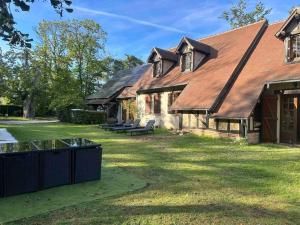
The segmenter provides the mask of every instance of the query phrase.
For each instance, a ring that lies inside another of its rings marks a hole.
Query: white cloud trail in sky
[[[87,8],[76,6],[72,6],[73,9],[76,10],[83,12],[99,15],[110,17],[126,21],[142,25],[152,27],[163,30],[168,31],[179,33],[189,33],[182,30],[172,27],[158,24],[150,22],[143,20],[138,19],[131,17],[117,14],[99,10],[95,10]]]

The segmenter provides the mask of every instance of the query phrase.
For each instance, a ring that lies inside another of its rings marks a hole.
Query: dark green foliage
[[[266,16],[270,14],[272,10],[271,8],[267,9],[266,8],[264,4],[260,1],[256,3],[255,7],[252,11],[248,9],[248,6],[247,1],[243,0],[239,0],[239,2],[231,7],[229,11],[224,11],[220,18],[225,20],[229,23],[232,28],[236,28],[250,24],[261,20],[266,18]]]
[[[23,115],[23,111],[21,110],[23,110],[21,106],[13,105],[0,105],[0,116],[6,116],[4,115],[13,116],[21,116]]]
[[[105,112],[101,112],[84,110],[77,110],[75,111],[71,111],[71,122],[77,124],[100,124],[105,122],[106,120],[106,114]]]
[[[106,120],[106,114],[105,112],[101,112],[85,110],[73,110],[66,108],[68,109],[63,109],[58,111],[58,118],[61,122],[65,122],[77,124],[100,124],[105,122]]]
[[[71,121],[72,121],[70,108],[64,108],[66,109],[61,109],[57,110],[57,118],[62,122],[71,123]]]
[[[16,23],[13,15],[10,9],[10,5],[14,3],[16,10],[25,11],[30,11],[30,4],[35,2],[35,0],[0,0],[0,36],[3,40],[8,42],[12,45],[18,45],[24,47],[31,48],[31,43],[32,39],[30,39],[28,34],[25,34],[15,28]],[[70,13],[74,10],[68,7],[73,3],[69,0],[50,0],[51,5],[60,16],[62,16],[64,10]]]

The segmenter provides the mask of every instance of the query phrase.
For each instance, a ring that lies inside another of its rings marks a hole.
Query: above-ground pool
[[[101,175],[102,149],[100,145],[85,139],[77,138],[75,139],[68,139],[48,140],[24,142],[4,144],[0,144],[0,197],[10,196],[24,193],[31,192],[62,185],[72,184],[100,179]]]

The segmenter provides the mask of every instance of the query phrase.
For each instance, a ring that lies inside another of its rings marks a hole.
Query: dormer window
[[[173,52],[157,48],[154,48],[151,53],[147,61],[153,65],[153,77],[159,78],[165,75],[177,64],[178,56]]]
[[[162,65],[161,61],[157,61],[153,63],[153,76],[156,77],[160,77],[162,73]]]
[[[300,62],[300,8],[295,8],[289,17],[280,29],[276,34],[276,37],[284,41],[285,51],[285,62],[290,63],[296,62]]]
[[[177,48],[176,52],[180,57],[180,64],[181,70],[182,72],[193,71],[197,69],[202,63],[205,58],[210,55],[210,50],[211,50],[210,46],[207,45],[197,41],[184,37]]]
[[[182,54],[181,59],[181,70],[184,72],[193,70],[192,69],[192,52],[190,52]]]
[[[295,35],[291,36],[290,41],[290,55],[289,60],[290,62],[295,61],[300,61],[300,34]]]

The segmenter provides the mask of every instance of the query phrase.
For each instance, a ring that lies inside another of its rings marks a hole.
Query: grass
[[[98,142],[102,144],[104,149],[104,160],[148,183],[146,187],[135,191],[77,204],[13,222],[10,224],[173,224],[300,224],[300,149],[276,145],[255,145],[249,146],[242,142],[191,135],[177,136],[160,129],[155,135],[131,137],[123,134],[116,134],[102,131],[94,126],[88,126],[61,124],[45,124],[41,125],[6,126],[18,140],[58,138],[63,137],[85,137]]]
[[[103,174],[102,179],[99,181],[87,182],[74,185],[68,185],[50,189],[35,193],[31,193],[7,198],[0,199],[0,223],[12,221],[48,212],[65,207],[83,203],[95,200],[101,200],[108,197],[122,194],[145,187],[145,182],[129,173],[123,170],[122,170],[111,164],[105,163],[102,170]]]

